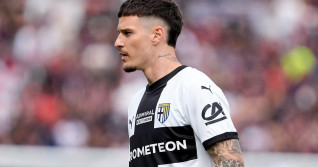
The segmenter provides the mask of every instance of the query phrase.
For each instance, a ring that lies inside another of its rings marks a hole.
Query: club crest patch
[[[159,121],[159,122],[163,123],[168,119],[170,111],[170,103],[161,103],[163,104],[159,104],[157,114],[157,118]]]

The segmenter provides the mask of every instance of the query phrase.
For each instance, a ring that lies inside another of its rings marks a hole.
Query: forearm
[[[216,167],[244,167],[244,161],[240,147],[237,139],[232,139],[223,141],[217,143],[208,150],[209,153],[216,165]]]

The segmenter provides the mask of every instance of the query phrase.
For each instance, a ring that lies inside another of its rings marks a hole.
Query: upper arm
[[[211,147],[208,151],[211,157],[215,163],[216,165],[216,167],[244,167],[244,161],[240,147],[238,139],[228,139],[230,140],[225,140],[218,142]]]
[[[220,88],[215,85],[208,77],[202,76],[198,76],[193,78],[194,81],[188,83],[188,90],[186,95],[186,116],[187,120],[200,140],[201,140],[206,150],[214,143],[221,140],[229,139],[233,138],[237,138],[237,133],[230,116],[230,109],[226,98]]]

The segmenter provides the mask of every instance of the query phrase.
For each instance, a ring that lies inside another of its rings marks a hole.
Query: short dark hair
[[[147,16],[151,16],[158,17],[162,19],[167,23],[169,27],[168,40],[168,45],[175,47],[176,45],[177,39],[181,32],[183,24],[182,14],[180,9],[176,3],[172,0],[126,0],[121,6],[119,11],[118,14],[118,18],[122,17],[123,16],[133,16],[135,15],[139,17]]]

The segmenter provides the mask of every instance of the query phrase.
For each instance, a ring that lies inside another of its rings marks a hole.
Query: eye
[[[124,31],[123,34],[127,36],[128,36],[133,33],[129,31]]]

